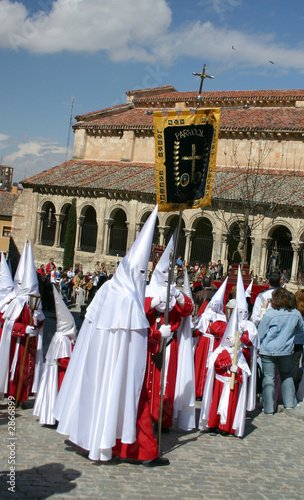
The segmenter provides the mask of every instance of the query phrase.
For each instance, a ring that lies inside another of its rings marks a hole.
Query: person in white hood
[[[33,415],[38,416],[40,425],[54,425],[56,421],[52,413],[56,398],[61,386],[73,349],[73,344],[77,330],[73,316],[59,294],[55,286],[53,284],[53,290],[56,314],[56,331],[49,345],[40,382],[37,393],[33,411]]]
[[[45,318],[40,305],[36,311],[34,311],[31,326],[31,312],[29,306],[30,295],[35,295],[39,296],[39,288],[37,274],[32,253],[31,242],[29,245],[26,254],[26,259],[21,282],[17,287],[16,296],[9,304],[3,316],[12,326],[10,352],[10,369],[8,387],[8,396],[19,399],[17,400],[23,402],[28,400],[30,395],[36,392],[40,378],[43,363],[42,350],[43,320]],[[21,383],[18,395],[17,394],[19,379]],[[26,348],[27,335],[29,338],[28,347]],[[22,372],[23,358],[25,359]]]

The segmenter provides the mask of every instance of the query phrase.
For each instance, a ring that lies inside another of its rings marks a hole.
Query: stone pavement
[[[87,458],[87,453],[70,443],[67,438],[57,433],[54,427],[40,426],[36,417],[32,417],[33,397],[26,409],[17,408],[15,416],[15,428],[8,428],[9,400],[0,401],[0,436],[2,445],[0,451],[0,498],[41,499],[142,499],[146,500],[173,499],[265,499],[302,499],[304,494],[304,402],[299,410],[285,410],[280,406],[277,415],[265,415],[260,409],[248,414],[244,439],[194,431],[185,434],[174,427],[170,433],[162,436],[162,452],[171,462],[169,466],[149,469],[141,465],[115,462],[106,463],[92,462]],[[55,315],[47,312],[46,336],[51,336],[55,327]],[[75,316],[80,325],[79,313],[76,309]],[[197,418],[199,414],[199,405],[197,401]]]

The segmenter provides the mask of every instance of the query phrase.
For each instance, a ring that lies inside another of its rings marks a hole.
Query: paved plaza
[[[170,433],[162,436],[162,452],[171,461],[169,466],[148,469],[141,465],[112,461],[108,463],[92,462],[87,457],[87,453],[74,445],[64,436],[57,433],[54,427],[40,426],[36,417],[32,417],[33,397],[25,409],[17,408],[15,416],[15,428],[8,426],[10,405],[7,399],[0,401],[0,434],[1,438],[0,461],[0,498],[41,499],[142,499],[146,500],[173,499],[273,499],[302,499],[304,494],[304,401],[299,410],[284,410],[281,405],[277,414],[268,416],[259,410],[248,414],[244,439],[196,431],[185,433],[173,428]],[[45,328],[46,345],[55,330],[55,314],[48,311]],[[82,324],[79,312],[74,310],[76,322]],[[199,414],[199,402],[197,402],[197,419]]]

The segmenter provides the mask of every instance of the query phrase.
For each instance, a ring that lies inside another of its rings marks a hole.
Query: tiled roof
[[[11,217],[13,212],[13,207],[15,202],[19,195],[20,194],[13,194],[9,192],[3,191],[0,190],[0,215],[2,216]]]
[[[70,161],[26,179],[22,183],[24,187],[34,187],[70,188],[99,191],[100,193],[115,192],[149,195],[155,195],[156,190],[155,183],[155,168],[153,164],[94,161],[82,161],[72,160]],[[258,193],[254,198],[260,203],[266,203],[297,207],[304,207],[304,172],[297,172],[264,169],[257,174]],[[217,167],[215,174],[212,197],[219,200],[234,200],[238,201],[245,198],[250,191],[250,180],[248,181],[248,172],[245,168]]]
[[[280,130],[297,131],[302,131],[304,128],[304,108],[286,107],[272,107],[266,108],[250,107],[246,109],[242,108],[221,108],[220,131],[229,130],[263,130],[276,131]],[[148,129],[153,130],[153,114],[151,109],[139,108],[128,109],[124,112],[116,114],[102,115],[91,120],[90,122],[79,125],[81,127],[96,129]]]
[[[286,89],[280,90],[274,89],[276,90],[249,90],[217,91],[203,91],[202,93],[203,101],[217,101],[242,100],[246,101],[247,100],[251,101],[256,100],[280,100],[284,101],[295,100],[304,100],[304,89]],[[134,104],[143,104],[145,100],[148,103],[155,100],[172,101],[184,101],[188,99],[194,100],[198,94],[198,91],[186,91],[182,92],[174,91],[176,92],[160,94],[156,96],[146,97],[138,97],[134,98]]]
[[[94,161],[82,161],[72,160],[67,162],[26,179],[22,183],[24,187],[39,186],[74,187],[81,189],[89,189],[107,191],[125,191],[137,193],[155,193],[155,171],[151,164],[143,163],[116,162]]]
[[[177,92],[175,88],[171,85],[166,85],[164,86],[156,87],[140,89],[131,90],[126,92],[127,95],[134,95],[132,96],[140,95],[144,95],[148,97],[149,97],[149,93],[151,95],[157,94],[162,95],[164,95],[160,93],[163,91],[165,95],[170,91],[173,92]]]

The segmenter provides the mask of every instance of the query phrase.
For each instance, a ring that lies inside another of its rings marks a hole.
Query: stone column
[[[55,247],[59,247],[60,245],[60,238],[62,223],[66,215],[66,214],[61,213],[57,214],[55,213],[54,215],[56,219],[55,237],[54,240]]]
[[[142,227],[143,227],[144,223],[142,222],[138,222],[136,223],[135,224],[135,239],[136,239],[140,232]]]
[[[84,215],[80,215],[77,220],[76,235],[76,250],[81,250],[81,241],[82,229],[85,218],[85,216]]]
[[[185,264],[187,265],[190,261],[192,245],[192,234],[196,232],[196,230],[194,229],[188,229],[184,228],[184,231],[186,239],[185,249],[184,256]]]
[[[267,251],[272,240],[271,238],[267,237],[263,238],[262,239],[262,243],[261,256],[259,272],[259,276],[263,276],[261,277],[264,278],[266,274],[266,267]]]
[[[212,231],[213,242],[212,247],[211,257],[210,259],[212,263],[217,263],[217,262],[220,257],[218,257],[215,253],[217,249],[216,250],[216,245],[214,244],[216,239],[216,235],[217,235],[216,231]]]
[[[132,231],[130,229],[130,223],[131,222],[127,221],[125,223],[127,227],[127,236],[126,247],[125,252],[127,253],[131,247],[134,241],[135,241],[134,236],[132,238]],[[135,234],[135,231],[134,230],[133,235]]]
[[[106,218],[108,219],[104,219],[105,227],[106,229],[105,234],[104,249],[104,253],[108,255],[109,253],[110,235],[111,227],[114,221],[114,219],[112,218]]]
[[[158,226],[159,233],[160,233],[159,244],[162,248],[163,247],[165,246],[165,236],[170,227],[171,226]]]
[[[300,251],[301,253],[301,242],[291,241],[291,245],[294,253],[293,254],[292,268],[291,272],[290,283],[294,283],[293,284],[297,283],[298,270]]]
[[[38,218],[37,224],[38,223],[37,239],[36,243],[40,245],[41,243],[42,230],[43,222],[44,219],[46,214],[46,211],[42,210],[39,212],[37,212]]]
[[[228,264],[227,253],[228,255],[228,243],[229,233],[222,233],[221,239],[222,247],[221,255],[221,259],[220,259],[223,266],[223,275],[227,274]]]

